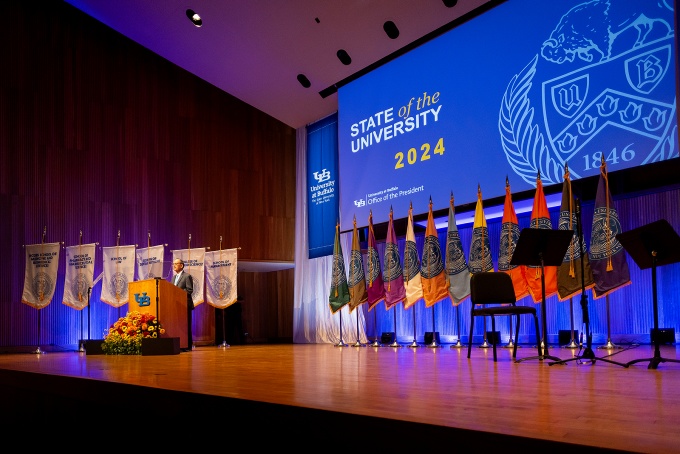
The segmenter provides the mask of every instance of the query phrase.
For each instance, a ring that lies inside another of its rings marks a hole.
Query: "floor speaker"
[[[487,338],[487,342],[492,345],[495,343],[496,345],[500,345],[501,342],[500,337],[500,331],[488,331],[486,332]]]
[[[571,343],[571,330],[559,330],[558,333],[558,344],[561,345],[567,345]],[[578,330],[574,330],[574,341],[578,344],[579,334]]]
[[[97,340],[83,340],[82,343],[83,346],[87,355],[103,355],[104,353],[102,349],[103,339],[99,339]]]
[[[671,344],[675,343],[675,328],[658,328],[659,338],[659,344]],[[653,327],[650,331],[650,335],[651,343],[654,344],[656,343],[656,331]]]
[[[381,336],[381,344],[390,344],[394,343],[395,339],[395,333],[393,332],[383,332]]]
[[[142,356],[159,355],[175,355],[180,353],[179,337],[171,337],[167,338],[142,338],[141,352]]]
[[[432,344],[433,342],[433,332],[425,332],[424,339],[424,343],[427,344]],[[437,344],[440,344],[440,341],[439,332],[434,332],[434,340],[435,338]]]

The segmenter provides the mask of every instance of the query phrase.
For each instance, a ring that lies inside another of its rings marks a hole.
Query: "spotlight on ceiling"
[[[390,39],[396,39],[399,35],[399,31],[396,25],[392,21],[388,21],[384,23],[383,28],[385,32]]]
[[[451,8],[457,5],[458,0],[443,0],[443,4],[448,8]]]
[[[201,27],[202,25],[202,20],[199,14],[195,12],[191,9],[187,9],[186,11],[186,15],[193,24],[197,27]]]
[[[309,88],[311,85],[311,83],[307,77],[303,74],[298,74],[297,77],[298,82],[305,88]]]
[[[337,51],[337,56],[341,62],[345,65],[350,65],[351,63],[351,58],[348,54],[344,49],[341,49]]]

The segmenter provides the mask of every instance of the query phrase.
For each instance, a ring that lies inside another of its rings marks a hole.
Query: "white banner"
[[[130,245],[126,246],[103,247],[103,270],[104,276],[102,282],[101,301],[102,301],[114,307],[120,307],[128,302],[128,284],[134,280],[135,260],[135,245]]]
[[[205,254],[206,285],[207,289],[206,294],[206,299],[209,304],[217,308],[224,309],[237,301],[237,248],[232,249],[209,252]]]
[[[41,309],[50,303],[55,291],[57,276],[59,257],[59,251],[60,243],[47,243],[31,245],[26,245],[26,263],[24,289],[22,296],[22,302],[31,306],[37,309]]]
[[[163,245],[158,245],[136,250],[137,272],[137,276],[138,280],[143,280],[158,277],[163,278],[163,269],[164,247]]]
[[[90,244],[65,247],[66,264],[63,303],[64,304],[75,309],[81,310],[89,304],[89,291],[93,286],[94,265],[95,257],[95,243]]]
[[[192,299],[195,307],[204,302],[204,264],[206,249],[204,248],[195,248],[191,249],[177,250],[173,251],[173,260],[177,258],[181,259],[185,262],[184,271],[192,275],[193,285]]]

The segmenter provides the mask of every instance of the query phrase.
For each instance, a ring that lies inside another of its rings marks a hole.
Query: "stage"
[[[594,356],[616,362],[571,361],[552,365],[545,359],[530,359],[516,364],[511,357],[512,349],[498,347],[498,363],[494,363],[491,349],[473,345],[471,359],[467,359],[467,348],[432,347],[355,347],[340,347],[330,344],[276,344],[197,347],[194,351],[171,355],[147,356],[89,355],[79,351],[0,354],[0,390],[5,427],[54,428],[97,430],[97,426],[121,424],[121,430],[130,425],[125,420],[153,417],[153,421],[183,430],[167,432],[158,443],[198,442],[205,433],[219,430],[253,448],[269,446],[311,449],[309,442],[324,442],[319,451],[345,446],[349,450],[395,449],[399,451],[493,449],[496,453],[529,449],[574,449],[578,452],[610,450],[662,453],[678,452],[680,448],[680,362],[661,362],[656,369],[649,369],[647,360],[624,367],[618,364],[655,356],[654,345],[631,345],[609,350],[593,347]],[[549,354],[567,360],[580,350],[549,346]],[[661,359],[680,358],[676,345],[661,345]],[[536,347],[520,345],[518,359],[537,355]]]

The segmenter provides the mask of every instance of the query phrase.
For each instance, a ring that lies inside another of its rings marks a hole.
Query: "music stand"
[[[559,266],[563,261],[568,247],[574,234],[574,230],[563,230],[528,228],[524,228],[521,232],[510,263],[512,265],[541,266],[542,315],[542,337],[544,346],[542,355],[523,358],[515,361],[520,362],[531,359],[550,359],[560,362],[560,358],[550,355],[547,340],[547,325],[544,266]]]
[[[629,362],[625,365],[627,366],[644,361],[649,361],[648,369],[656,369],[660,362],[673,362],[680,363],[680,360],[663,358],[660,354],[660,340],[658,324],[658,308],[657,293],[656,270],[657,266],[672,264],[680,261],[680,237],[666,220],[662,219],[638,228],[618,234],[616,238],[630,255],[641,270],[651,268],[652,272],[652,285],[654,328],[655,337],[654,342],[654,356],[650,358],[637,359]]]

